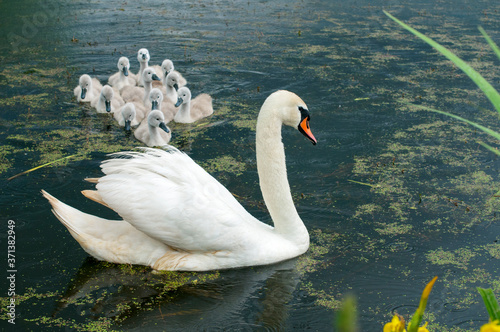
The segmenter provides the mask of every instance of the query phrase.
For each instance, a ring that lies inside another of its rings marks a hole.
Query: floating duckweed
[[[476,252],[466,248],[462,248],[452,251],[446,251],[441,248],[434,250],[430,251],[426,254],[426,258],[433,264],[440,265],[452,265],[462,269],[468,269],[468,262],[476,256]]]
[[[491,256],[491,257],[496,259],[500,259],[500,243],[496,243],[494,244],[489,244],[485,246],[485,248]]]
[[[399,235],[408,233],[412,230],[413,226],[406,224],[402,224],[395,222],[397,223],[377,223],[377,226],[383,226],[379,228],[375,228],[375,231],[382,235]]]
[[[222,156],[215,158],[209,159],[202,163],[204,169],[205,169],[209,172],[226,172],[231,173],[237,176],[241,175],[246,168],[246,164],[242,162],[238,162],[234,157],[225,155],[226,156]]]
[[[0,106],[6,107],[7,106],[12,106],[23,105],[26,113],[28,110],[28,108],[33,109],[40,109],[49,107],[53,102],[50,97],[48,93],[42,93],[34,95],[20,95],[7,98],[0,99]]]

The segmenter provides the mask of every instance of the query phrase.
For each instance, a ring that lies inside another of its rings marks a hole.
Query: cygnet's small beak
[[[153,74],[152,77],[152,79],[157,81],[161,81],[161,79],[155,74]]]
[[[153,100],[155,101],[152,101],[152,110],[158,110],[159,108],[159,104],[157,100]]]
[[[105,104],[106,112],[109,112],[107,113],[111,112],[111,101],[107,101],[106,99]]]
[[[172,86],[174,87],[176,91],[180,88],[179,87],[177,83],[176,83]]]
[[[167,133],[171,132],[170,131],[169,129],[164,122],[161,122],[159,126],[159,127]]]
[[[146,59],[146,54],[142,54],[142,59],[146,60],[144,59]]]
[[[87,88],[82,88],[81,91],[81,99],[85,99],[87,91]]]
[[[183,102],[183,99],[180,97],[178,97],[178,99],[175,105],[175,107],[179,107]]]
[[[123,70],[124,75],[127,76],[129,75],[128,68],[126,67],[124,67]]]
[[[131,120],[126,120],[125,123],[125,129],[126,131],[130,131],[131,129]]]

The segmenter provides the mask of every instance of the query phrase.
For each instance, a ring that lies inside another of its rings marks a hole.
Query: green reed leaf
[[[384,12],[386,15],[404,28],[423,40],[433,47],[442,54],[450,60],[470,77],[476,84],[485,94],[490,101],[499,113],[500,115],[500,95],[492,85],[488,82],[473,68],[450,51],[438,43],[402,22],[384,10]]]

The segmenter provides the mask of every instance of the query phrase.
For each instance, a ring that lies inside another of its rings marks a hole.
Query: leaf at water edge
[[[496,54],[500,60],[500,49],[496,44],[489,36],[484,29],[480,26],[478,28],[484,37],[487,41],[490,46]]]
[[[347,295],[342,302],[341,308],[339,310],[336,315],[335,322],[336,327],[339,332],[359,332],[358,319],[356,300],[353,295]]]
[[[500,133],[497,132],[481,125],[461,117],[444,111],[442,111],[428,107],[421,105],[417,105],[409,103],[405,103],[405,104],[423,109],[425,110],[443,114],[461,121],[469,124],[496,138],[496,139],[500,140]]]
[[[478,287],[477,289],[481,296],[484,302],[489,315],[491,321],[498,320],[500,320],[500,306],[497,300],[496,299],[492,289],[486,289],[480,288]]]
[[[484,93],[499,113],[500,113],[500,95],[491,84],[484,79],[479,73],[465,62],[458,57],[453,53],[430,38],[426,36],[402,22],[397,19],[393,16],[384,10],[384,12],[386,15],[404,28],[423,40],[433,47],[456,65],[469,76]]]
[[[500,155],[500,151],[497,149],[483,142],[479,141],[478,143],[490,151],[498,155],[499,157]]]

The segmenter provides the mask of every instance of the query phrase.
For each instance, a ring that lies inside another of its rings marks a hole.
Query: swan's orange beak
[[[298,127],[299,131],[311,141],[313,145],[316,145],[317,144],[317,140],[316,139],[312,133],[309,126],[309,116],[307,116],[301,121]]]

